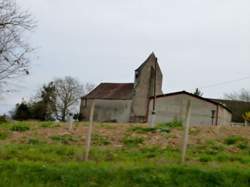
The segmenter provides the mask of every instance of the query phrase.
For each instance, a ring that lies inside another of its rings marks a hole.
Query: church
[[[93,90],[88,94],[81,98],[80,113],[82,119],[89,120],[90,112],[93,101],[95,101],[95,105],[94,120],[101,122],[113,122],[126,123],[130,122],[137,123],[147,123],[151,118],[153,112],[157,116],[155,117],[156,123],[163,123],[170,122],[174,120],[183,121],[184,118],[186,105],[188,100],[191,100],[192,104],[192,112],[191,123],[194,125],[223,125],[230,124],[232,118],[232,114],[231,110],[221,103],[213,100],[205,98],[183,91],[173,93],[163,94],[162,84],[163,75],[154,52],[135,70],[134,83],[101,83]]]

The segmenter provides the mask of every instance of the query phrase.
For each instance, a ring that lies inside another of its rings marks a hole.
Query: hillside
[[[148,128],[146,124],[113,124],[95,123],[93,136],[92,147],[90,154],[90,161],[86,162],[82,160],[85,144],[85,137],[87,130],[87,123],[77,123],[72,131],[69,131],[67,124],[62,123],[42,122],[20,122],[0,124],[0,186],[129,186],[209,186],[249,186],[250,180],[250,127],[192,127],[190,130],[190,139],[187,157],[187,161],[185,165],[180,165],[180,150],[182,139],[182,128],[175,124],[170,127],[163,124],[154,129]]]

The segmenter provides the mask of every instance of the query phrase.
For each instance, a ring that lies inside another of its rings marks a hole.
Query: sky
[[[29,38],[31,46],[36,49],[31,58],[31,74],[27,77],[18,80],[14,84],[17,91],[13,93],[6,93],[0,97],[0,113],[8,112],[18,102],[23,98],[27,100],[35,95],[38,89],[45,83],[57,77],[72,76],[84,83],[89,82],[97,85],[101,82],[133,82],[135,69],[154,51],[164,75],[163,89],[165,93],[183,90],[193,92],[195,88],[201,88],[204,97],[222,98],[224,94],[239,90],[243,88],[250,89],[250,0],[140,0],[17,0],[19,6],[31,12],[37,23],[37,27],[31,34]]]

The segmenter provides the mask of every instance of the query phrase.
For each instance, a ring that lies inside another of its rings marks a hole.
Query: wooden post
[[[183,140],[182,155],[181,162],[183,163],[185,162],[186,154],[188,143],[189,129],[190,125],[191,111],[191,102],[192,101],[188,100],[187,105],[185,117],[184,135]]]
[[[85,156],[84,160],[87,161],[88,161],[89,155],[91,144],[92,131],[93,127],[94,112],[95,108],[95,101],[94,99],[91,107],[90,117],[90,121],[88,130],[87,134],[86,145]]]
[[[154,95],[153,102],[153,106],[152,117],[150,123],[150,127],[153,128],[155,127],[156,111],[156,91],[157,85],[156,87],[157,79],[157,58],[155,59],[154,68],[154,85],[153,89],[154,87],[153,94],[154,94],[153,97]]]

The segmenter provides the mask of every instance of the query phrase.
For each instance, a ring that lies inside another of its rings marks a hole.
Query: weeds
[[[233,145],[239,142],[245,140],[240,136],[230,136],[228,137],[224,140],[224,141],[225,144],[229,145]]]
[[[0,140],[3,140],[7,139],[8,135],[8,133],[6,132],[0,132]]]
[[[145,140],[141,137],[126,137],[123,139],[123,143],[128,146],[138,146],[138,145],[143,143],[144,141]]]
[[[97,134],[94,134],[92,137],[93,144],[96,145],[100,146],[104,145],[108,145],[112,143],[105,137]]]
[[[22,132],[30,130],[30,128],[28,126],[24,125],[15,125],[11,127],[10,130],[13,131]]]
[[[50,139],[57,142],[64,144],[68,144],[72,142],[76,142],[80,140],[80,138],[75,136],[67,135],[58,135],[54,136],[51,136]]]

